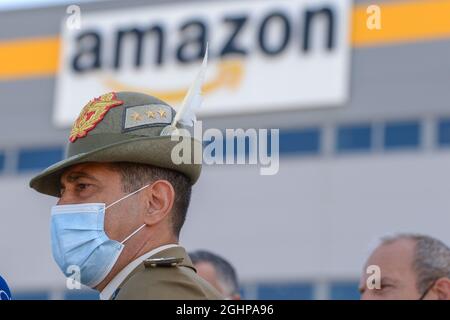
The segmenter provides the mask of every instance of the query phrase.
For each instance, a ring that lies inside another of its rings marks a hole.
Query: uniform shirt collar
[[[169,245],[164,245],[154,249],[150,251],[139,257],[130,263],[117,274],[107,285],[100,293],[100,300],[109,300],[114,293],[130,273],[137,267],[145,260],[150,257],[164,250],[175,247],[180,246],[177,244],[167,244]]]

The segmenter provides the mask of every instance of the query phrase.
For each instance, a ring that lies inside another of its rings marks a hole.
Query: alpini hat
[[[207,48],[205,54],[201,68],[195,80],[192,84],[177,114],[171,106],[159,99],[149,95],[133,92],[110,92],[93,99],[87,103],[74,123],[70,135],[65,159],[49,167],[30,181],[30,187],[44,194],[60,197],[60,178],[64,171],[71,166],[82,163],[91,162],[128,162],[144,164],[175,170],[186,175],[193,185],[198,179],[201,171],[201,162],[194,161],[199,158],[198,152],[202,150],[202,143],[189,135],[179,136],[186,126],[192,126],[196,120],[195,111],[201,104],[201,87],[205,77],[208,54]],[[173,161],[173,155],[174,147],[179,143],[181,138],[184,146],[190,146],[190,161],[185,161],[186,157],[182,155],[183,161]],[[173,135],[178,135],[177,139],[173,139]],[[184,140],[189,138],[187,145]]]
[[[60,177],[67,168],[76,164],[91,162],[128,162],[146,164],[178,171],[186,175],[194,185],[199,177],[201,170],[201,164],[195,164],[193,160],[189,163],[174,164],[171,157],[173,147],[180,141],[172,141],[170,134],[162,134],[163,129],[170,128],[176,115],[174,109],[166,103],[152,96],[133,92],[110,92],[92,100],[84,107],[74,124],[70,133],[65,159],[49,167],[30,181],[30,187],[44,194],[58,197],[60,193]],[[189,137],[183,137],[183,139],[191,139],[192,149],[201,150],[201,142]],[[181,120],[177,126],[182,129]],[[193,144],[200,144],[198,147]]]

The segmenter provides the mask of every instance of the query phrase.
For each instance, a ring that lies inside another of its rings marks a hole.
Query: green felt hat
[[[59,197],[60,193],[60,177],[67,168],[77,164],[89,162],[128,162],[144,164],[170,169],[183,173],[190,179],[193,185],[198,179],[201,171],[201,165],[194,162],[194,152],[190,152],[193,160],[188,163],[175,164],[172,160],[171,154],[173,149],[180,141],[172,141],[171,135],[161,135],[161,131],[172,123],[173,118],[176,114],[173,108],[166,103],[154,97],[144,94],[132,92],[119,92],[117,93],[108,93],[92,100],[84,107],[72,128],[70,135],[65,159],[49,167],[33,178],[30,182],[30,187],[44,194]],[[192,150],[202,150],[201,142],[189,137],[182,137],[190,139]]]

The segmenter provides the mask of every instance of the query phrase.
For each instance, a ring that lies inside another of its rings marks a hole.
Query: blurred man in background
[[[382,238],[381,243],[372,253],[367,262],[362,276],[360,285],[361,299],[377,299],[392,300],[396,299],[409,300],[419,299],[436,300],[450,300],[450,248],[440,241],[431,237],[423,235],[407,234],[401,234],[399,235]],[[377,288],[369,288],[367,281],[370,275],[366,272],[369,266],[378,266],[380,271],[380,286]]]
[[[189,254],[190,257],[197,271],[197,274],[206,280],[226,298],[232,300],[239,300],[241,299],[239,291],[238,279],[235,270],[231,264],[223,258],[213,253],[203,250],[199,250]]]

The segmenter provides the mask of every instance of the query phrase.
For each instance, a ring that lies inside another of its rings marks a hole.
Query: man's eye
[[[382,284],[381,287],[382,290],[384,290],[392,288],[392,285],[388,284]]]
[[[91,185],[87,184],[77,184],[77,190],[82,191],[86,189]]]

